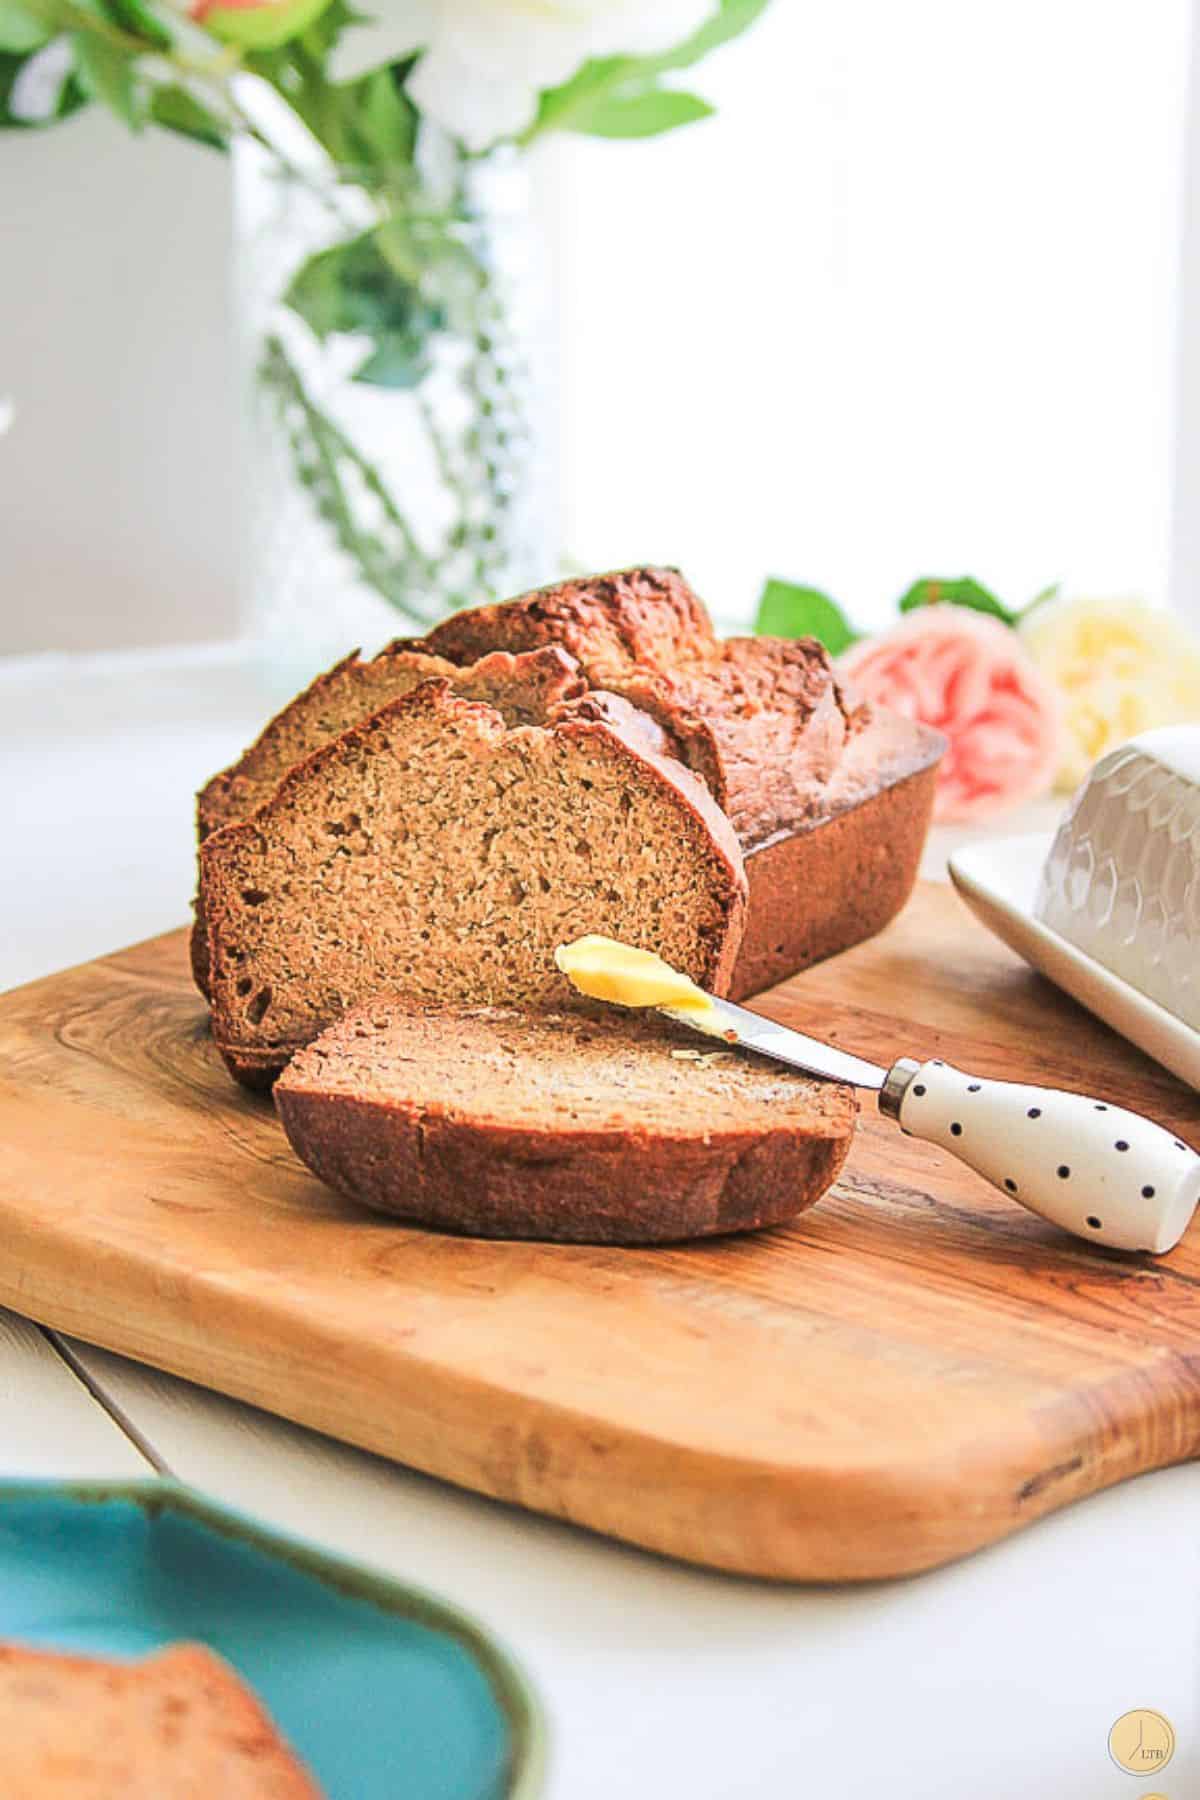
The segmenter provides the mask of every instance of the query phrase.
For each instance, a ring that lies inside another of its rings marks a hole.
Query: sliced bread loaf
[[[224,1662],[199,1644],[179,1644],[137,1663],[125,1664],[8,1644],[0,1646],[0,1791],[6,1800],[321,1800],[321,1791],[277,1731],[253,1694]]]
[[[743,929],[746,885],[737,838],[701,781],[653,746],[653,729],[621,700],[596,694],[558,710],[551,726],[509,726],[495,708],[465,699],[437,679],[388,704],[291,769],[270,799],[247,820],[216,831],[201,846],[200,902],[207,933],[214,1038],[235,1075],[249,1083],[267,1084],[294,1053],[352,1006],[383,989],[438,1002],[542,1004],[560,990],[554,946],[590,930],[655,949],[711,991],[726,992]]]
[[[452,616],[430,633],[429,648],[458,663],[502,647],[516,652],[557,641],[575,658],[589,683],[623,695],[659,722],[673,751],[704,779],[737,830],[746,857],[749,897],[747,925],[731,991],[737,997],[755,992],[880,930],[908,899],[917,875],[945,743],[939,734],[896,714],[860,703],[838,678],[821,646],[810,639],[718,638],[703,606],[676,570],[642,567],[568,582],[504,603]]]
[[[590,685],[623,695],[659,721],[677,755],[704,778],[747,848],[820,813],[850,738],[870,725],[869,709],[852,701],[836,678],[824,648],[813,639],[718,638],[706,610],[677,570],[639,568],[574,580],[503,603],[453,615],[430,632],[430,649],[459,664],[498,649],[526,651],[557,642],[575,658]]]
[[[354,653],[322,675],[274,717],[236,763],[211,779],[197,796],[197,830],[200,843],[217,828],[246,819],[271,796],[290,768],[390,701],[413,691],[422,681],[437,677],[448,679],[456,692],[494,706],[509,724],[544,724],[557,706],[586,691],[576,664],[560,647],[546,646],[526,654],[492,653],[461,667],[401,639],[367,662]],[[191,940],[192,971],[197,984],[207,998],[210,989],[205,922],[198,898]]]
[[[634,1244],[750,1229],[779,1223],[811,1205],[836,1178],[850,1143],[857,1108],[852,1089],[812,1079],[736,1051],[698,1047],[695,1035],[657,1016],[581,1007],[535,1013],[496,1007],[429,1008],[378,997],[331,1029],[296,1057],[275,1087],[276,1104],[292,1148],[324,1182],[358,1202],[421,1224],[475,1235]]]

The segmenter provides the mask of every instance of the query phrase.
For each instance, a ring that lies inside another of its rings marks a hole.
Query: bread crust
[[[473,719],[493,738],[502,738],[507,728],[496,709],[455,693],[449,681],[443,678],[427,681],[320,748],[288,771],[271,800],[246,821],[221,828],[207,838],[200,848],[199,916],[204,920],[211,985],[213,1038],[233,1076],[248,1087],[266,1088],[312,1033],[302,1040],[265,1043],[247,1037],[233,991],[237,970],[227,965],[223,950],[236,929],[237,899],[233,870],[242,849],[271,836],[274,823],[329,765],[368,752],[372,738],[392,722],[424,714],[434,721]],[[743,858],[734,830],[700,779],[652,744],[640,721],[621,704],[593,694],[578,703],[578,713],[565,706],[553,723],[541,729],[569,740],[591,740],[625,764],[631,784],[651,785],[681,811],[690,828],[702,834],[710,852],[710,869],[721,884],[724,909],[720,930],[706,940],[704,965],[694,977],[716,994],[728,992],[744,930],[748,889]]]
[[[733,824],[745,853],[783,834],[811,828],[849,808],[898,776],[898,763],[935,761],[945,747],[936,733],[866,704],[841,681],[824,647],[813,638],[719,638],[702,603],[678,570],[648,566],[571,580],[500,603],[453,615],[431,630],[430,650],[457,663],[500,648],[525,651],[558,642],[573,656],[591,686],[616,692],[656,721],[673,753],[700,775]]]
[[[228,823],[241,821],[259,802],[248,799],[256,774],[287,734],[289,727],[339,686],[344,678],[360,684],[371,670],[421,657],[429,663],[428,676],[451,673],[448,661],[429,649],[424,639],[396,639],[373,659],[363,659],[357,648],[317,676],[264,725],[258,735],[233,763],[209,779],[196,795],[196,826],[198,843]]]
[[[882,931],[908,901],[918,876],[936,791],[938,751],[922,766],[881,772],[885,784],[849,802],[844,810],[812,827],[785,834],[750,852],[745,859],[749,888],[747,923],[729,993],[736,1001],[761,992],[792,975]]]
[[[714,640],[712,623],[703,604],[677,568],[646,565],[549,584],[514,599],[454,613],[433,628],[426,642],[433,652],[457,663],[469,662],[497,647],[527,650],[557,642],[581,662],[600,663],[610,675],[623,665],[656,670]],[[596,685],[605,685],[602,673]]]

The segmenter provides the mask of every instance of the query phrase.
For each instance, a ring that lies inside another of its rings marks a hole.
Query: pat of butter
[[[587,935],[555,949],[555,963],[578,991],[586,996],[632,1008],[668,1007],[700,1012],[713,1008],[710,996],[657,955],[599,935]]]

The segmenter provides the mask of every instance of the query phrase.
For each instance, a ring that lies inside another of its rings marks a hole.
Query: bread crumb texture
[[[201,899],[208,937],[214,1035],[222,1048],[279,1062],[368,995],[384,989],[418,1000],[549,1004],[565,990],[552,953],[557,945],[592,930],[656,950],[702,986],[724,992],[742,930],[746,883],[735,841],[697,782],[629,743],[607,723],[583,721],[547,728],[507,725],[499,714],[432,681],[371,717],[295,768],[254,818],[211,835],[201,848]]]

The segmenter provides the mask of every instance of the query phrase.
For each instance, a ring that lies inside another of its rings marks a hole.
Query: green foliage
[[[149,103],[149,117],[154,123],[183,136],[221,150],[227,147],[228,133],[223,122],[206,108],[185,88],[177,84],[166,84],[153,90]]]
[[[342,113],[345,151],[342,162],[387,170],[410,165],[416,144],[417,114],[402,85],[416,60],[411,57],[398,64],[380,66],[352,82],[344,83],[336,89]]]
[[[649,136],[708,116],[713,109],[699,97],[660,86],[660,77],[694,65],[719,46],[746,31],[765,10],[769,0],[723,0],[719,8],[701,28],[677,48],[652,57],[613,57],[589,60],[569,81],[542,95],[536,120],[525,134],[525,142],[551,129],[613,137]]]
[[[687,40],[675,49],[643,60],[651,65],[656,73],[668,72],[695,65],[720,46],[745,32],[766,9],[770,0],[723,0],[717,12]]]
[[[53,34],[53,28],[36,9],[20,5],[17,0],[0,0],[0,52],[27,53],[34,51],[49,41]]]
[[[758,634],[792,638],[810,636],[821,642],[832,655],[838,655],[856,641],[858,636],[839,606],[831,597],[816,588],[794,584],[778,579],[770,579],[765,584],[760,598],[754,629]]]
[[[1008,607],[994,594],[971,577],[965,576],[957,578],[921,578],[910,587],[898,602],[900,613],[905,614],[925,606],[937,604],[952,604],[993,616],[1010,626],[1016,622],[1017,614]]]
[[[420,118],[406,87],[420,54],[391,61],[345,82],[333,79],[331,55],[347,27],[376,21],[350,0],[277,0],[256,7],[220,0],[196,22],[189,0],[0,0],[0,128],[47,124],[96,100],[136,132],[149,125],[222,151],[239,131],[257,140],[308,194],[325,184],[303,155],[293,169],[271,130],[267,108],[254,108],[234,79],[244,70],[268,83],[310,131],[339,171],[340,192],[330,186],[317,201],[348,236],[305,260],[277,297],[321,340],[344,336],[359,359],[353,379],[382,388],[418,389],[429,370],[438,336],[452,333],[466,354],[455,374],[470,416],[467,427],[447,429],[426,393],[415,400],[441,476],[460,509],[445,541],[455,559],[455,605],[485,592],[502,564],[498,543],[511,494],[504,458],[520,438],[517,384],[501,350],[504,321],[472,232],[470,154],[453,142],[435,180],[416,164]],[[403,611],[419,614],[426,601],[437,610],[438,574],[379,475],[307,391],[279,336],[269,338],[259,372],[261,387],[275,401],[297,479],[362,577]],[[552,127],[626,140],[647,137],[706,118],[713,110],[703,98],[669,85],[671,78],[753,24],[768,0],[710,0],[713,12],[699,31],[661,56],[595,58],[543,99],[529,137]],[[345,183],[356,182],[371,205],[342,207]],[[355,513],[366,496],[368,524]]]
[[[299,269],[283,298],[322,341],[335,332],[360,334],[370,339],[374,347],[356,371],[354,379],[379,386],[407,388],[417,385],[428,370],[431,336],[446,323],[443,308],[425,302],[419,285],[398,268],[397,246],[404,244],[399,228],[382,225],[311,257]]]
[[[708,102],[693,94],[669,89],[654,89],[647,92],[598,99],[580,112],[572,129],[596,136],[612,138],[640,138],[658,134],[710,116],[714,110]]]
[[[355,24],[372,25],[377,22],[374,12],[360,11],[352,4],[352,0],[330,0],[317,18],[305,28],[302,41],[305,52],[318,60],[325,59],[338,43],[344,31]]]
[[[237,107],[225,82],[240,64],[272,84],[339,164],[375,169],[411,167],[419,119],[404,86],[418,56],[400,59],[341,84],[331,79],[329,56],[347,27],[374,21],[350,0],[280,0],[262,6],[214,5],[201,21],[204,31],[227,47],[228,61],[198,59],[174,27],[181,0],[0,0],[0,124],[19,125],[8,101],[25,62],[57,37],[67,38],[74,65],[41,123],[66,116],[92,97],[136,130],[147,121],[214,147],[226,146]],[[713,110],[702,97],[663,85],[663,78],[692,66],[756,22],[769,0],[719,0],[710,19],[681,45],[652,57],[617,56],[587,61],[570,80],[542,95],[539,113],[525,140],[547,129],[562,129],[615,138],[647,137],[706,118]],[[204,87],[223,90],[202,101],[192,77],[198,74]]]
[[[204,29],[222,42],[247,50],[260,51],[272,50],[300,37],[317,21],[331,0],[283,0],[280,4],[224,8],[217,4],[203,19]]]
[[[315,405],[278,337],[268,340],[258,375],[263,391],[273,401],[290,442],[295,472],[317,511],[364,580],[402,611],[426,622],[438,615],[436,573],[377,473],[328,415]],[[379,524],[366,527],[358,520],[350,491],[355,485],[364,489],[378,506]],[[429,597],[423,613],[414,598],[423,593]]]
[[[149,48],[167,50],[172,42],[172,37],[161,21],[143,0],[98,0],[98,9],[123,33],[137,38]]]
[[[71,36],[79,79],[86,93],[91,97],[101,101],[134,130],[140,130],[146,115],[146,103],[137,79],[135,59],[132,54],[104,37],[77,32]]]
[[[760,634],[793,637],[809,635],[817,638],[836,656],[861,636],[856,633],[835,601],[819,590],[773,579],[764,584],[754,629]],[[943,604],[960,606],[989,615],[1011,626],[1040,605],[1055,598],[1060,591],[1058,583],[1044,588],[1018,612],[1009,608],[995,594],[971,577],[947,578],[924,577],[913,583],[897,602],[900,614],[908,614],[927,606]]]

